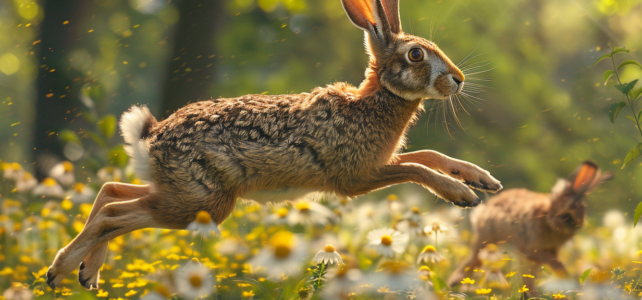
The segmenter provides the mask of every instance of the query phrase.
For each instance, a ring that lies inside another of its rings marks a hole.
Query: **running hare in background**
[[[550,194],[532,192],[525,189],[511,189],[491,198],[472,212],[471,219],[476,236],[473,243],[472,253],[468,259],[464,261],[450,277],[448,283],[451,287],[457,285],[466,277],[472,276],[474,269],[481,267],[482,263],[478,256],[479,252],[488,244],[501,244],[506,243],[525,256],[528,261],[523,270],[525,274],[535,275],[543,264],[547,264],[560,276],[568,276],[567,272],[564,266],[558,258],[558,253],[563,244],[572,238],[584,223],[586,204],[583,196],[601,183],[610,179],[614,176],[609,172],[602,174],[596,164],[590,161],[584,161],[570,176],[568,180],[558,179]],[[534,293],[538,293],[535,289],[535,278],[524,277],[524,284]]]
[[[100,191],[84,229],[69,245],[59,251],[47,274],[47,284],[56,287],[76,266],[80,265],[79,282],[88,289],[98,287],[98,272],[105,258],[108,241],[123,234],[146,227],[184,229],[200,210],[208,211],[218,225],[232,212],[238,197],[264,202],[294,200],[312,192],[326,192],[348,197],[362,195],[391,185],[408,182],[420,184],[442,198],[460,207],[474,207],[481,201],[470,188],[493,192],[500,191],[502,185],[486,171],[471,163],[454,159],[433,151],[420,151],[398,155],[405,143],[404,134],[423,109],[421,100],[428,98],[449,100],[451,96],[460,92],[464,85],[464,75],[433,42],[401,32],[397,0],[342,0],[343,7],[353,24],[366,32],[365,44],[370,57],[364,80],[359,87],[338,83],[316,88],[310,93],[287,95],[250,95],[229,99],[216,99],[189,104],[162,121],[157,121],[146,107],[133,107],[121,117],[120,127],[138,176],[153,183],[144,187],[119,183],[106,183]]]

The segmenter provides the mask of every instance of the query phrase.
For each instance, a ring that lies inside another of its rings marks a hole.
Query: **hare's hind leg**
[[[155,209],[154,202],[169,201],[174,199],[166,199],[173,196],[162,195],[158,193],[152,193],[133,200],[114,202],[107,204],[98,211],[79,235],[69,244],[59,251],[52,265],[47,272],[47,284],[53,288],[60,284],[63,278],[82,262],[91,252],[104,243],[116,237],[139,229],[151,227],[160,228],[177,228],[176,224],[156,222],[158,214],[172,214],[172,211],[160,211]]]
[[[397,164],[410,163],[415,163],[423,165],[431,169],[439,171],[446,175],[461,181],[472,188],[484,191],[495,193],[502,189],[501,183],[497,180],[487,171],[471,163],[464,161],[452,158],[438,152],[430,150],[422,150],[408,153],[400,154],[395,157]]]
[[[103,185],[95,201],[89,216],[85,224],[86,228],[104,206],[113,202],[131,200],[138,198],[150,193],[150,185],[143,186],[113,182],[110,182]],[[105,242],[97,247],[81,261],[78,277],[80,284],[87,289],[98,288],[99,271],[106,258],[108,242]]]
[[[392,185],[408,182],[413,182],[421,185],[430,190],[438,196],[446,200],[450,201],[454,204],[461,207],[472,207],[480,204],[480,199],[466,186],[460,182],[449,177],[440,174],[422,165],[411,163],[406,164],[390,165],[386,165],[378,169],[376,173],[369,177],[363,178],[349,186],[344,187],[344,191],[339,191],[347,196],[357,196]]]

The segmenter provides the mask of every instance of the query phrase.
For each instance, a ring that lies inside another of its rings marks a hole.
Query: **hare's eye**
[[[423,59],[424,55],[423,51],[421,49],[417,48],[414,48],[410,50],[408,54],[409,59],[414,62],[420,61]]]

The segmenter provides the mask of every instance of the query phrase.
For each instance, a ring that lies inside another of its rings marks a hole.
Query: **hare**
[[[478,256],[480,250],[488,244],[507,244],[511,246],[524,256],[528,261],[523,270],[524,273],[534,275],[543,264],[548,264],[556,274],[563,277],[569,275],[558,256],[559,249],[580,229],[584,222],[586,206],[584,195],[594,189],[599,184],[612,178],[613,174],[609,172],[602,174],[595,162],[585,161],[569,176],[568,180],[558,179],[550,194],[537,193],[523,189],[513,189],[507,190],[490,199],[475,209],[471,215],[473,230],[476,236],[473,243],[472,254],[456,270],[448,280],[448,285],[452,287],[459,284],[461,280],[472,275],[474,269],[481,267],[482,263]],[[524,284],[536,295],[535,279],[530,277],[524,277]]]
[[[349,18],[355,26],[365,31],[365,44],[370,57],[364,80],[359,87],[338,83],[316,88],[310,93],[287,95],[248,95],[237,98],[208,100],[187,105],[164,120],[157,121],[146,107],[135,106],[123,114],[119,125],[137,174],[152,184],[140,186],[111,182],[104,185],[98,195],[84,229],[69,245],[59,251],[47,274],[47,283],[52,287],[58,286],[64,277],[80,264],[79,281],[87,289],[98,288],[99,269],[104,261],[109,240],[135,230],[148,227],[174,229],[185,229],[199,211],[206,210],[218,225],[233,211],[237,197],[267,202],[297,199],[311,192],[333,193],[344,197],[353,197],[399,183],[412,182],[423,186],[440,197],[460,207],[474,207],[481,201],[470,188],[497,193],[502,187],[500,182],[476,165],[449,157],[434,151],[421,151],[399,154],[404,147],[406,131],[423,109],[421,100],[428,98],[448,100],[464,88],[464,75],[434,43],[402,32],[398,10],[398,0],[343,0],[342,4]]]

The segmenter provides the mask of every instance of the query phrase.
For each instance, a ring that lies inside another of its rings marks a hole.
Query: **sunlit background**
[[[108,166],[125,169],[121,137],[112,131],[115,121],[131,104],[146,104],[160,120],[186,103],[217,97],[233,97],[249,94],[301,93],[335,81],[346,81],[357,86],[362,80],[367,58],[363,48],[363,32],[353,26],[346,17],[339,0],[180,0],[81,0],[59,1],[1,0],[0,7],[0,159],[4,162],[16,162],[41,180],[58,161],[73,161],[77,180],[87,183],[95,178],[99,169]],[[608,210],[618,208],[631,223],[634,209],[642,199],[642,159],[621,170],[625,155],[642,139],[629,119],[619,117],[613,125],[608,117],[608,106],[623,99],[612,79],[605,85],[601,74],[613,65],[607,59],[594,66],[595,60],[615,47],[625,47],[632,51],[616,58],[616,63],[626,59],[640,60],[642,41],[642,0],[454,0],[448,1],[400,0],[400,14],[405,32],[431,39],[456,63],[469,58],[463,65],[469,68],[467,80],[481,91],[452,105],[426,100],[426,112],[410,132],[408,151],[432,149],[476,164],[490,171],[506,188],[524,188],[548,193],[558,177],[566,177],[582,160],[591,159],[616,177],[588,196],[588,223],[599,224]],[[427,210],[448,209],[452,205],[409,183],[363,197],[378,201],[393,193],[401,199],[418,199]],[[632,66],[620,70],[623,83],[642,77],[642,69]],[[633,114],[625,107],[621,116]]]

